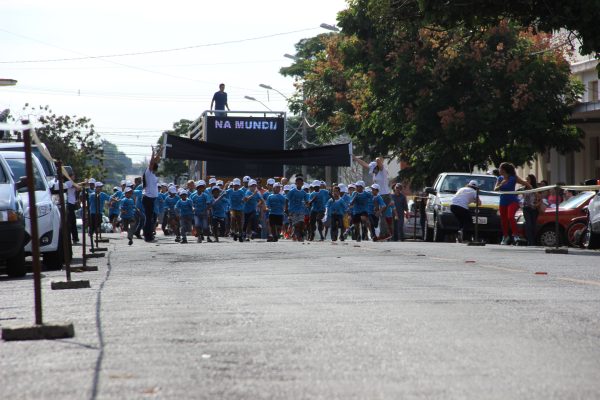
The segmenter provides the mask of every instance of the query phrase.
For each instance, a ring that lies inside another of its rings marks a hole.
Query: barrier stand
[[[66,282],[56,281],[51,282],[51,289],[54,290],[71,289],[90,288],[90,284],[89,280],[71,281],[71,252],[72,250],[69,245],[69,230],[68,228],[66,210],[64,198],[64,189],[62,173],[58,173],[59,196],[59,200],[61,216],[61,227],[63,248],[66,277]],[[56,163],[57,170],[62,171],[62,163],[59,159]]]
[[[98,267],[94,266],[87,266],[87,259],[95,256],[94,254],[87,254],[86,248],[87,246],[86,242],[87,232],[88,219],[89,219],[87,203],[87,192],[85,191],[81,194],[82,200],[82,232],[83,236],[82,243],[82,255],[83,265],[81,269],[83,271],[98,271]],[[104,256],[99,254],[96,257]],[[92,247],[93,249],[93,242]]]
[[[476,191],[475,215],[474,234],[474,240],[467,243],[468,246],[484,246],[487,244],[484,242],[479,240],[479,188],[477,188]]]
[[[560,248],[561,242],[560,234],[559,215],[559,209],[558,200],[560,197],[560,186],[556,184],[555,188],[555,192],[557,203],[555,207],[555,235],[556,239],[554,248],[545,248],[545,252],[549,254],[568,254],[568,248]]]
[[[33,171],[33,166],[31,152],[31,128],[27,127],[24,131],[24,141],[27,181],[28,192],[29,196],[29,206],[30,226],[32,250],[32,259],[34,278],[35,325],[31,326],[2,329],[2,339],[6,341],[51,339],[70,338],[74,337],[74,328],[72,323],[61,325],[49,325],[43,323],[42,306],[40,254],[39,245],[37,213],[35,194],[35,181]],[[28,121],[22,123],[29,125]]]
[[[416,240],[417,220],[417,210],[420,210],[422,200],[420,199],[422,198],[418,198],[415,196],[413,200],[414,213],[414,217],[413,236],[413,240],[417,241]],[[401,233],[397,234],[400,235],[400,234]],[[417,202],[418,199],[418,204]]]

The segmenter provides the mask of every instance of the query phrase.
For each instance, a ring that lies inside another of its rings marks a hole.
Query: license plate
[[[487,224],[487,217],[478,217],[479,222],[477,223],[480,224]],[[472,220],[474,224],[477,224],[476,217],[472,217]]]

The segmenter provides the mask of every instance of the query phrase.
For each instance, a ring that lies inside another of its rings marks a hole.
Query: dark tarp
[[[173,159],[243,163],[302,165],[317,166],[350,166],[352,157],[351,148],[351,143],[336,145],[330,145],[314,148],[291,150],[268,150],[241,148],[212,143],[170,135],[166,135],[165,155],[166,159]]]

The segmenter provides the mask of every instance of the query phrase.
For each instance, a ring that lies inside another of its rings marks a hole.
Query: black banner
[[[273,166],[280,169],[284,164],[293,165],[334,166],[351,166],[351,143],[336,145],[330,145],[307,149],[287,150],[274,150],[243,148],[195,140],[176,136],[167,135],[165,150],[167,159],[197,160],[211,162],[219,162],[229,166],[228,173],[207,171],[212,175],[233,176],[247,175],[260,177],[273,176],[278,176],[282,174],[267,174],[253,173],[247,169],[243,169],[243,165],[249,165],[253,164],[263,167]]]
[[[285,117],[266,117],[207,116],[206,121],[206,142],[242,148],[265,150],[284,150]],[[207,160],[207,175],[231,176],[244,174],[254,176],[281,176],[283,172],[283,164],[267,164],[238,160],[234,163],[226,159],[220,160]]]

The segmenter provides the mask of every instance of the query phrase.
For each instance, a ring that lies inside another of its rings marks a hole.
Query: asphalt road
[[[571,251],[569,255],[546,255],[542,249],[490,246],[479,248],[455,244],[411,243],[274,243],[256,242],[181,245],[161,237],[157,245],[136,241],[130,248],[118,234],[112,236],[107,257],[90,262],[100,267],[98,272],[75,273],[73,279],[90,279],[92,289],[51,291],[50,280],[65,280],[61,272],[46,272],[42,283],[45,323],[74,322],[76,337],[64,341],[0,342],[0,399],[512,399],[600,399],[600,252]],[[0,278],[0,327],[33,324],[32,278],[20,279]]]

